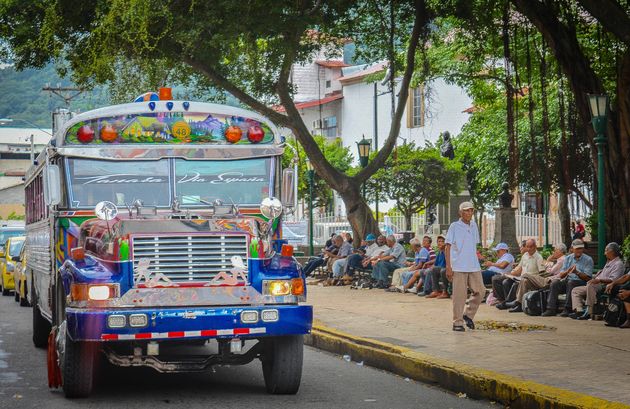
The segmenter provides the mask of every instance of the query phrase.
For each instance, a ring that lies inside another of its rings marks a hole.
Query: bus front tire
[[[64,393],[67,398],[86,398],[92,393],[95,362],[98,344],[89,342],[72,341],[66,333],[63,357],[60,357],[63,385],[62,385]]]
[[[265,340],[265,346],[264,355],[262,359],[263,373],[267,392],[271,394],[295,394],[298,392],[301,380],[303,361],[303,336],[292,336],[276,337]]]

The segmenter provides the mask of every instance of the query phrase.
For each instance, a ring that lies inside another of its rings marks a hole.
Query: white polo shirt
[[[475,272],[482,271],[477,256],[476,244],[480,243],[478,227],[472,219],[469,224],[464,223],[461,219],[451,224],[446,235],[446,243],[451,245],[450,250],[450,259],[451,267],[454,272]]]

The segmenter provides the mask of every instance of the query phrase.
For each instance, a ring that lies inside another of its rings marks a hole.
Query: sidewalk
[[[308,285],[308,301],[313,304],[315,319],[325,326],[356,336],[402,347],[417,352],[482,369],[609,400],[630,404],[630,330],[605,327],[602,321],[579,321],[558,317],[531,317],[521,313],[509,313],[483,304],[474,320],[490,320],[531,325],[546,325],[554,329],[546,330],[505,332],[496,330],[478,330],[459,333],[452,331],[452,300],[427,299],[410,294],[388,293],[382,290],[352,290],[348,287],[326,287]]]

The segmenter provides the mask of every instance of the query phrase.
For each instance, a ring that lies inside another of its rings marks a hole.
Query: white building
[[[24,183],[23,178],[31,163],[31,148],[33,151],[33,157],[37,156],[47,145],[51,137],[51,130],[42,130],[35,128],[20,128],[0,127],[0,217],[5,219],[12,213],[19,215],[24,215]]]
[[[370,75],[385,71],[386,63],[367,64],[351,66],[340,60],[315,60],[310,63],[293,66],[291,80],[297,91],[294,97],[298,109],[311,133],[341,138],[343,145],[349,148],[358,164],[356,143],[364,137],[373,141],[373,149],[382,147],[389,134],[392,115],[392,99],[387,87],[377,82],[366,82]],[[397,144],[414,142],[417,146],[425,146],[426,142],[436,143],[441,132],[448,131],[455,137],[468,119],[468,110],[472,104],[471,98],[460,88],[440,79],[415,87],[410,90],[402,120]],[[345,208],[342,200],[335,196],[335,213],[345,216]],[[394,202],[381,202],[378,210],[383,211],[392,207]],[[396,79],[395,102],[400,91],[400,79]],[[377,106],[376,126],[377,134],[375,139],[375,99]]]

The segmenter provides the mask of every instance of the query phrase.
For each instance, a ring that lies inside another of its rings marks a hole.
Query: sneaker
[[[460,332],[464,332],[465,330],[464,326],[460,325],[453,325],[453,331]]]
[[[463,320],[464,320],[466,325],[469,329],[473,330],[475,329],[475,325],[473,320],[466,315],[463,316]]]
[[[443,292],[435,298],[439,299],[449,299],[450,297],[447,291],[443,291]]]
[[[431,292],[428,296],[427,294],[426,298],[437,298],[440,294],[441,296],[441,292],[435,291]]]
[[[406,292],[414,294],[417,294],[418,292],[417,288],[416,287],[412,287],[408,289],[406,289]]]
[[[555,310],[547,309],[540,315],[546,317],[552,316],[556,316],[558,314],[554,311]]]
[[[589,313],[585,313],[577,317],[577,320],[589,320],[591,319],[591,315]]]
[[[560,315],[560,317],[568,317],[570,316],[571,312],[567,310],[563,310],[563,311]]]

